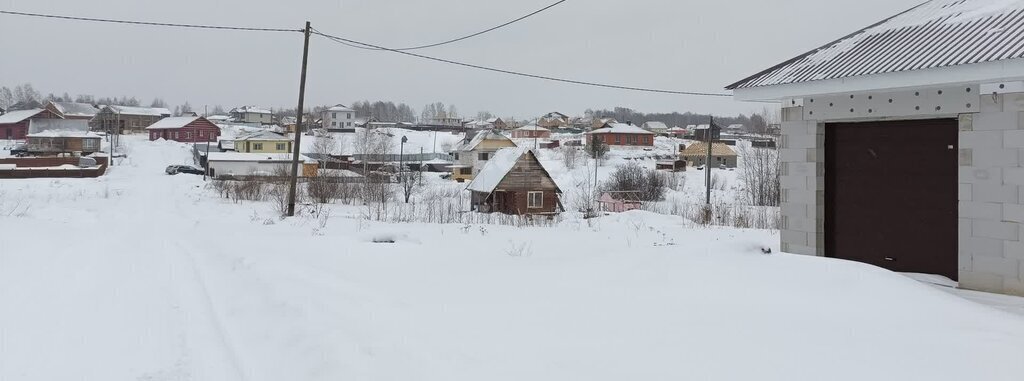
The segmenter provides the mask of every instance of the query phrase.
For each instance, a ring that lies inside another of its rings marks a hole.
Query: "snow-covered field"
[[[165,165],[191,163],[187,145],[132,139],[129,158],[100,179],[0,180],[0,380],[737,380],[1021,380],[1024,374],[1024,319],[866,264],[777,253],[777,232],[723,228],[691,228],[682,218],[637,211],[585,221],[570,215],[555,228],[472,225],[390,224],[357,219],[359,206],[338,206],[324,229],[310,216],[280,220],[269,203],[236,203],[219,197],[197,176],[163,174]],[[557,177],[570,179],[575,171],[559,170]],[[383,237],[396,243],[373,243]]]

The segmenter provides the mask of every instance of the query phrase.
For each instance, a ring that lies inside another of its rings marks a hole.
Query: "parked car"
[[[196,168],[191,166],[183,165],[171,165],[166,168],[165,172],[170,175],[175,175],[181,173],[200,175],[206,173],[201,169]]]

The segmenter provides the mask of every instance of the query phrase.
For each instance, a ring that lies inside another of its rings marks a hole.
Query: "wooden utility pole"
[[[706,134],[707,154],[705,159],[706,195],[706,204],[711,205],[711,166],[712,150],[714,125],[713,117],[710,117],[710,122]]]
[[[295,208],[297,180],[298,176],[301,145],[301,139],[303,123],[304,105],[304,99],[306,80],[309,45],[309,41],[311,33],[311,26],[308,20],[305,25],[304,34],[304,42],[301,71],[296,123],[296,127],[293,152],[291,177],[289,186],[288,205],[287,216],[294,216]]]

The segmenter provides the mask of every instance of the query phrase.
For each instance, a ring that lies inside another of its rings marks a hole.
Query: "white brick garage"
[[[781,101],[783,109],[782,138],[780,144],[782,162],[782,248],[785,252],[822,256],[835,256],[828,249],[830,227],[842,230],[843,226],[829,226],[827,157],[832,152],[826,142],[827,129],[837,123],[944,119],[957,121],[956,165],[956,183],[957,201],[955,250],[958,279],[962,288],[1024,295],[1024,98],[1024,21],[1021,2],[1008,3],[999,8],[980,0],[933,1],[731,85],[737,99]],[[861,234],[880,252],[893,245],[892,240],[870,240],[871,232],[841,232],[847,235]],[[891,227],[880,221],[878,229],[923,229],[919,226]],[[878,207],[868,202],[863,208]],[[932,253],[913,253],[922,257]]]

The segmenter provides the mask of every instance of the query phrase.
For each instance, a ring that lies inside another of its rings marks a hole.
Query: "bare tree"
[[[579,151],[576,147],[566,146],[561,147],[563,163],[567,169],[571,170],[577,168],[580,157]]]
[[[402,188],[405,203],[409,203],[411,195],[415,193],[415,191],[419,189],[419,182],[422,175],[422,168],[418,171],[407,171],[403,168],[400,168],[399,175],[401,190]]]
[[[740,179],[743,183],[745,195],[749,204],[757,206],[776,206],[780,205],[781,187],[781,162],[778,149],[768,148],[755,148],[748,146],[741,146],[740,151],[741,158],[740,163],[741,170],[739,174]]]
[[[307,193],[314,202],[321,204],[325,204],[330,203],[339,197],[341,190],[341,185],[337,176],[334,176],[331,170],[321,166],[314,177],[309,179],[307,183]],[[319,136],[314,139],[312,148],[313,152],[319,155],[322,160],[326,160],[337,151],[338,143],[335,139],[329,136]]]
[[[16,102],[13,93],[9,88],[5,87],[0,87],[0,108],[7,109]]]

